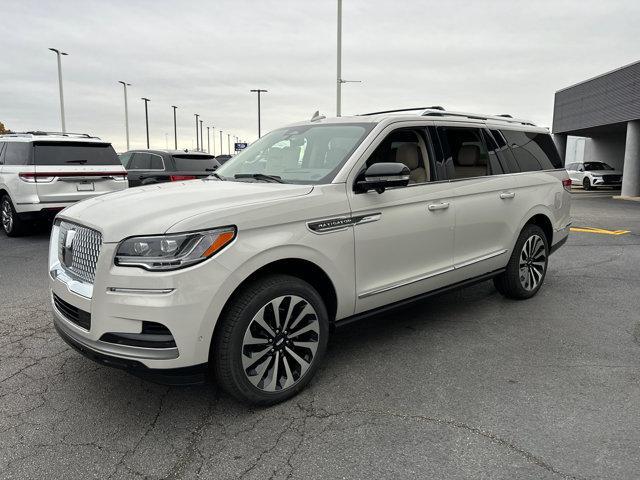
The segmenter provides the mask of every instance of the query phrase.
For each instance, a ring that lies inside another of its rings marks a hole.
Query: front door
[[[372,145],[356,170],[361,173],[366,167],[378,162],[401,162],[408,166],[411,172],[411,180],[409,186],[388,189],[382,193],[375,192],[357,193],[353,190],[353,184],[359,175],[350,176],[348,191],[354,226],[356,282],[356,313],[361,312],[417,295],[447,285],[447,274],[452,271],[453,249],[454,206],[450,197],[449,183],[436,178],[432,160],[432,152],[425,128],[389,128],[380,141]]]

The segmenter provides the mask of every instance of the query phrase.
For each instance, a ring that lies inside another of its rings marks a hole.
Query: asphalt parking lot
[[[547,479],[638,478],[640,456],[640,203],[611,199],[611,192],[575,192],[573,206],[574,226],[630,231],[623,234],[575,232],[564,247],[552,256],[545,286],[535,298],[522,302],[506,300],[497,293],[490,282],[428,300],[405,309],[340,329],[333,337],[326,363],[307,390],[291,401],[268,409],[248,409],[208,386],[182,388],[159,386],[95,364],[74,352],[55,334],[50,317],[46,275],[47,231],[14,240],[0,234],[0,478],[280,478],[338,478]]]

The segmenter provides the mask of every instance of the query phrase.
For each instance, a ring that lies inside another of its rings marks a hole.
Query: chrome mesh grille
[[[58,246],[58,256],[63,269],[79,279],[86,282],[93,284],[95,279],[95,272],[102,241],[102,235],[98,232],[92,229],[65,221],[61,221]],[[63,252],[67,235],[69,230],[75,230],[75,235],[72,241],[72,253],[70,266],[65,261]]]

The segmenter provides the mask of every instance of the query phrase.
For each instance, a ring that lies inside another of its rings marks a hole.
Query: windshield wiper
[[[252,178],[258,180],[263,180],[268,182],[279,183],[285,183],[280,176],[263,174],[261,173],[243,173],[239,174],[235,174],[234,177],[236,179],[248,178]]]
[[[225,181],[226,179],[226,177],[224,177],[219,174],[215,172],[213,173],[211,173],[210,176],[213,176],[217,178],[222,181]],[[207,170],[208,172],[208,169]]]
[[[67,160],[66,163],[70,163],[85,164],[87,163],[87,160],[81,159],[79,160]]]

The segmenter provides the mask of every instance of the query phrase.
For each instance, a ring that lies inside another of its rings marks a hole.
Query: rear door
[[[451,182],[452,195],[455,208],[454,264],[459,280],[479,275],[503,267],[508,261],[507,254],[521,219],[522,203],[517,192],[517,177],[509,174],[498,157],[499,147],[489,132],[482,125],[454,123],[446,124],[439,124],[436,128],[442,149],[443,161],[446,173]]]
[[[42,140],[34,142],[33,159],[36,187],[40,203],[64,203],[77,201],[97,195],[121,190],[127,187],[126,172],[110,143],[96,142],[67,142]]]
[[[164,182],[169,180],[167,169],[163,157],[159,154],[147,152],[134,152],[128,163],[127,169],[128,173],[129,183],[130,187],[155,183]]]

